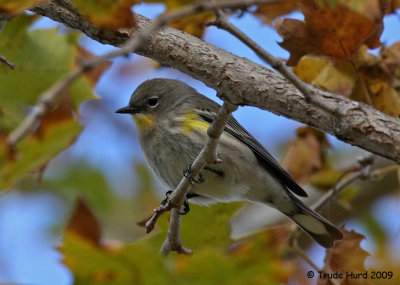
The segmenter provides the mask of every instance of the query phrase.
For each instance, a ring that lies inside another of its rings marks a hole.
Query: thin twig
[[[165,202],[161,203],[160,207],[155,210],[153,215],[146,224],[146,232],[150,232],[154,227],[155,223],[160,215],[172,208],[173,210],[170,221],[170,225],[167,237],[161,249],[162,254],[167,254],[172,251],[176,251],[182,253],[189,253],[188,250],[182,247],[182,243],[180,237],[180,216],[175,210],[180,208],[183,203],[186,196],[191,187],[191,183],[190,178],[183,177],[176,189],[170,194]],[[207,131],[208,137],[204,146],[194,161],[191,166],[191,176],[196,177],[200,174],[203,168],[208,164],[219,163],[220,161],[217,156],[216,149],[219,139],[232,112],[236,110],[238,107],[225,102],[220,109],[218,114],[210,126]]]
[[[38,101],[36,105],[33,109],[20,125],[11,133],[9,135],[7,139],[8,143],[11,147],[15,146],[19,141],[34,131],[35,127],[41,118],[50,110],[54,108],[60,96],[62,90],[68,86],[72,82],[81,74],[82,70],[81,68],[76,69],[65,77],[58,81],[49,89],[40,96]]]
[[[371,172],[371,179],[375,181],[382,179],[384,176],[393,171],[399,171],[400,169],[400,165],[396,164],[392,165],[390,165],[386,167],[379,169],[377,169]]]
[[[369,89],[366,85],[365,80],[362,78],[358,68],[355,63],[354,60],[350,60],[350,63],[355,72],[358,81],[359,81],[362,91],[362,93],[367,104],[373,106],[373,103],[371,97],[372,97]]]
[[[341,194],[344,189],[355,181],[359,179],[365,179],[371,177],[370,166],[372,165],[374,158],[374,154],[368,154],[357,161],[357,166],[360,166],[359,170],[355,173],[346,178],[339,181],[327,192],[316,201],[310,208],[318,212],[322,211],[324,207],[329,203],[327,202],[334,200]]]
[[[167,237],[164,242],[160,250],[160,253],[165,256],[166,256],[172,251],[176,251],[180,254],[190,255],[193,253],[191,249],[187,249],[183,247],[182,242],[180,238],[180,233],[182,216],[179,212],[179,208],[173,208],[171,214],[168,232]]]
[[[322,109],[334,115],[338,115],[339,110],[333,106],[327,104],[323,101],[320,100],[318,96],[313,95],[318,92],[319,88],[310,84],[308,84],[298,78],[289,67],[286,66],[281,59],[275,57],[264,49],[239,29],[230,22],[228,18],[225,14],[221,9],[215,9],[214,11],[217,17],[214,21],[208,23],[205,25],[213,25],[230,33],[234,36],[240,40],[256,53],[260,58],[281,74],[287,79],[303,94],[306,101],[313,103]]]
[[[0,62],[4,63],[5,65],[12,69],[16,68],[15,67],[15,64],[11,62],[8,61],[5,57],[0,55]]]

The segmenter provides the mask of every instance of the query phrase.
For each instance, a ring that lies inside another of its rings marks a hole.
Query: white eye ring
[[[149,107],[154,108],[159,104],[159,98],[157,97],[150,97],[152,98],[148,99],[147,104]]]

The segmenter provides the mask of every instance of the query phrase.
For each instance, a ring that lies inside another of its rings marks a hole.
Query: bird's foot
[[[190,212],[190,207],[188,202],[188,198],[185,198],[185,200],[183,204],[183,212],[179,212],[180,215],[185,215]],[[166,192],[166,197],[161,203],[161,205],[167,205],[168,202],[169,204],[169,197],[170,195],[173,191],[170,190]],[[188,195],[190,195],[189,193]]]
[[[185,177],[186,177],[192,185],[196,183],[196,184],[200,184],[205,182],[205,179],[201,172],[199,175],[199,179],[194,179],[196,178],[192,177],[192,168],[191,170],[192,163],[189,163],[185,168],[183,171],[184,178]]]

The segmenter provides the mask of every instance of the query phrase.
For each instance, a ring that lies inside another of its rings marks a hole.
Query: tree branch
[[[223,95],[223,100],[228,101],[235,105],[249,105],[261,108],[306,124],[331,134],[344,141],[393,160],[400,163],[400,122],[396,119],[382,113],[372,107],[319,88],[313,87],[312,99],[308,101],[300,91],[278,73],[244,58],[239,57],[183,32],[169,27],[164,27],[151,36],[147,42],[138,49],[137,53],[151,58],[164,65],[170,66],[200,80]],[[136,27],[130,30],[113,31],[100,29],[88,23],[78,14],[68,11],[54,3],[41,3],[31,11],[80,30],[98,42],[119,46],[126,41],[128,37],[136,37],[143,29],[147,29],[152,23],[149,19],[136,14]],[[321,104],[314,103],[321,100]],[[332,111],[327,112],[325,108]]]
[[[254,41],[251,39],[243,32],[231,23],[225,13],[220,9],[215,9],[215,13],[217,18],[213,21],[206,24],[208,26],[213,25],[228,32],[240,40],[265,62],[277,71],[294,85],[304,96],[307,102],[311,102],[322,109],[329,112],[334,115],[336,114],[336,108],[332,108],[330,105],[326,105],[324,101],[319,100],[315,100],[316,97],[314,95],[316,87],[308,84],[298,78],[289,67],[285,65],[283,61],[269,53]]]
[[[163,14],[158,17],[149,25],[124,43],[119,50],[113,51],[101,56],[95,57],[89,60],[84,61],[75,69],[58,81],[48,90],[41,95],[33,111],[25,119],[7,138],[8,144],[12,147],[29,134],[34,131],[34,127],[45,114],[53,107],[59,96],[58,95],[61,90],[71,83],[83,72],[91,69],[111,58],[132,53],[142,45],[145,45],[150,36],[162,27],[171,21],[185,16],[220,7],[225,7],[248,6],[257,3],[265,3],[280,2],[273,0],[246,0],[241,1],[214,3],[198,3],[170,13]],[[69,20],[68,25],[77,22],[82,23],[82,28],[86,28],[89,35],[93,32],[97,35],[100,33],[94,32],[97,28],[87,23],[74,7],[70,1],[66,0],[57,0],[57,1],[40,4],[31,10],[40,14],[41,10],[51,8],[58,13],[62,13]],[[127,37],[127,32],[116,32],[118,36]],[[104,34],[108,34],[111,31],[103,30]]]

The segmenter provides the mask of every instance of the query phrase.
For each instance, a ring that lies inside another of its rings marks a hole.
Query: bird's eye
[[[150,106],[152,108],[156,107],[158,105],[159,101],[160,100],[156,97],[154,97],[150,98],[147,102],[148,106]]]

